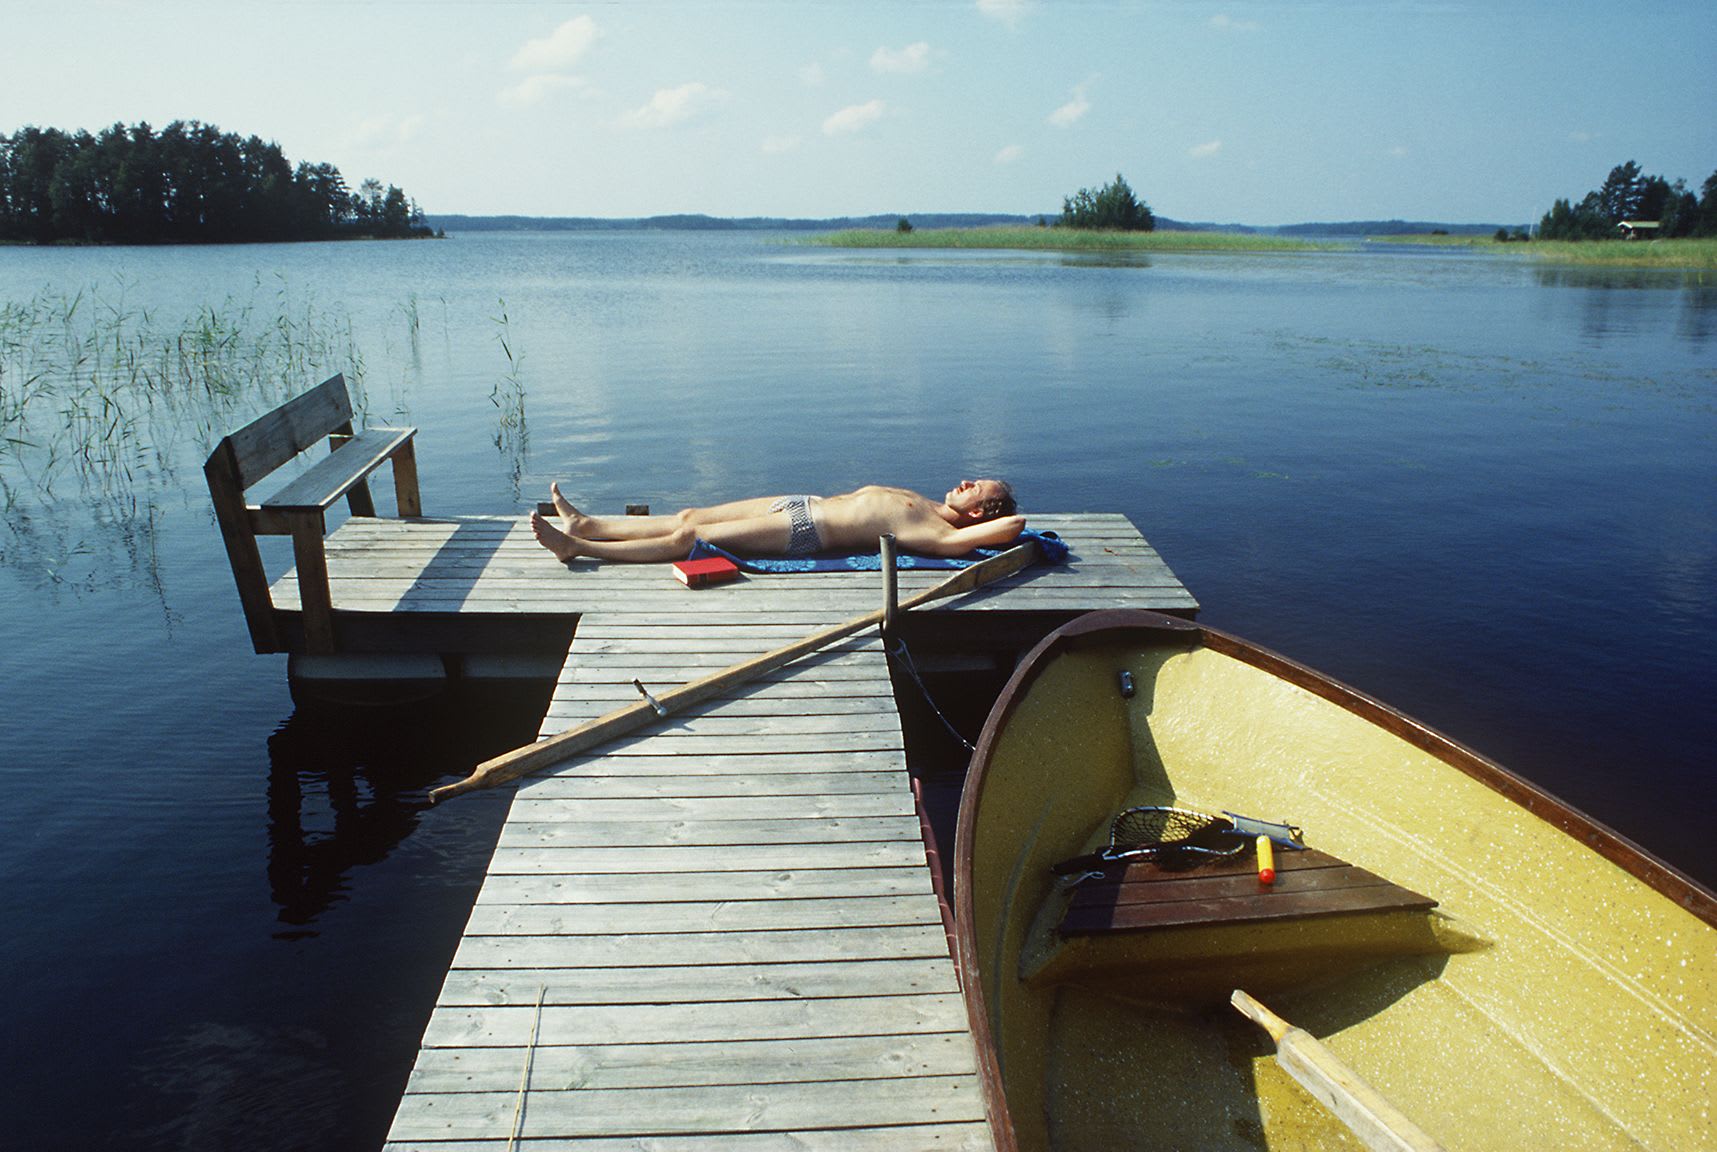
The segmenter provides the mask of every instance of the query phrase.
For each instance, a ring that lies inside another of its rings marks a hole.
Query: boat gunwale
[[[965,997],[987,1111],[998,1152],[1017,1152],[1018,1147],[989,1024],[975,942],[975,911],[970,892],[974,865],[972,836],[983,782],[995,743],[1029,688],[1057,652],[1072,640],[1104,632],[1134,632],[1157,635],[1150,643],[1204,647],[1240,661],[1347,710],[1469,776],[1543,822],[1571,837],[1707,924],[1717,928],[1717,893],[1620,833],[1528,781],[1493,760],[1366,693],[1274,651],[1207,625],[1143,609],[1108,609],[1087,613],[1050,633],[1022,659],[992,708],[977,742],[961,797],[954,850],[954,911],[958,975]]]

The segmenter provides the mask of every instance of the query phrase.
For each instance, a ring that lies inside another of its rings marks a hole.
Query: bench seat
[[[403,428],[368,428],[352,436],[327,456],[321,459],[260,505],[265,511],[290,513],[326,510],[390,458],[415,435],[416,428]]]

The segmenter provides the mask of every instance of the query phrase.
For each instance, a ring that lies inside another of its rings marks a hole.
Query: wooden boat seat
[[[1326,853],[1310,848],[1300,851],[1277,851],[1275,858],[1278,875],[1273,886],[1259,883],[1251,853],[1188,870],[1171,870],[1147,861],[1111,870],[1104,878],[1091,878],[1077,885],[1058,931],[1065,937],[1193,926],[1229,925],[1382,912],[1429,912],[1437,902]]]
[[[1067,982],[1178,1007],[1220,1005],[1237,986],[1270,994],[1359,972],[1397,958],[1438,956],[1487,946],[1481,937],[1435,910],[1437,902],[1319,850],[1277,851],[1275,884],[1260,885],[1252,853],[1182,871],[1141,861],[1059,891],[1031,931],[1033,941],[1022,947],[1019,974],[1027,982]]]

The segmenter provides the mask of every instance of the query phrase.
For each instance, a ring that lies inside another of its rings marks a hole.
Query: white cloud
[[[792,151],[799,147],[801,140],[799,136],[772,136],[765,139],[761,145],[761,151],[765,154],[780,154]]]
[[[1075,88],[1070,100],[1055,110],[1047,119],[1051,125],[1062,128],[1069,127],[1079,121],[1089,112],[1091,105],[1086,94],[1087,84],[1081,84]]]
[[[388,113],[364,119],[355,125],[350,136],[352,145],[369,149],[384,149],[404,144],[415,138],[427,122],[425,116],[420,113],[398,118]]]
[[[530,40],[513,56],[511,65],[515,70],[533,72],[564,72],[574,67],[588,51],[600,34],[595,22],[586,14],[564,22],[547,37]]]
[[[515,107],[527,107],[536,105],[557,92],[585,88],[588,82],[578,77],[548,74],[530,76],[502,90],[496,98],[503,104]]]
[[[1408,157],[1409,153],[1409,149],[1404,146],[1397,145],[1390,148],[1388,153],[1391,157],[1400,158]]]
[[[1004,23],[1010,28],[1016,28],[1029,7],[1028,0],[976,0],[976,6],[981,14]]]
[[[1590,131],[1582,130],[1575,130],[1568,133],[1568,138],[1571,142],[1580,143],[1589,143],[1596,139],[1596,134]]]
[[[691,82],[674,88],[658,90],[647,104],[624,115],[620,121],[627,126],[645,128],[665,128],[680,124],[705,113],[726,100],[727,92],[717,89],[712,89],[700,82]]]
[[[1216,155],[1222,148],[1222,143],[1220,139],[1215,139],[1188,149],[1188,155],[1195,158],[1204,158]]]
[[[929,66],[931,50],[928,42],[920,41],[898,49],[878,47],[870,59],[871,70],[881,73],[917,73],[925,71]]]
[[[1244,19],[1236,19],[1224,14],[1217,14],[1211,18],[1209,23],[1212,28],[1222,32],[1250,33],[1259,31],[1262,27],[1258,22]]]
[[[999,165],[1008,165],[1016,162],[1024,156],[1026,150],[1020,145],[1015,144],[1003,147],[994,158],[994,164]]]
[[[878,120],[884,115],[886,108],[884,101],[876,99],[863,104],[848,106],[827,117],[822,126],[823,133],[830,136],[855,132],[864,129]]]
[[[819,87],[825,82],[826,78],[825,70],[820,63],[812,62],[800,68],[798,75],[802,83],[808,87]]]

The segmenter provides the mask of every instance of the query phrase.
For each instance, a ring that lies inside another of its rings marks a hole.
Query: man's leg
[[[657,538],[670,535],[683,525],[699,526],[748,519],[769,514],[769,506],[779,498],[765,497],[726,503],[712,507],[688,509],[675,514],[644,516],[592,516],[579,512],[561,493],[556,482],[550,487],[553,502],[561,518],[561,530],[569,536],[586,541],[620,541]]]
[[[686,558],[699,535],[718,547],[746,556],[781,556],[786,554],[790,538],[790,518],[784,511],[740,520],[729,520],[700,527],[681,522],[672,532],[654,537],[620,540],[591,540],[573,536],[555,527],[539,514],[532,513],[531,522],[536,539],[563,561],[580,556],[619,562],[645,563],[674,561]]]

